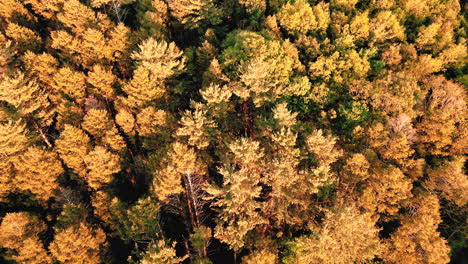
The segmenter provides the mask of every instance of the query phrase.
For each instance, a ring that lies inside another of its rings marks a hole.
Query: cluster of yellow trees
[[[51,264],[139,263],[143,264],[214,263],[273,264],[423,263],[432,264],[448,263],[467,247],[468,183],[465,164],[468,152],[467,59],[465,4],[456,0],[43,0],[0,0],[0,263]]]

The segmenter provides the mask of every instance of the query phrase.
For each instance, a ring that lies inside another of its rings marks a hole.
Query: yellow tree
[[[412,197],[412,183],[410,179],[406,178],[401,170],[393,166],[389,166],[386,168],[377,168],[373,170],[370,176],[366,181],[364,190],[357,202],[358,206],[363,208],[370,213],[378,213],[390,215],[396,215],[399,209],[402,205],[404,201]]]
[[[184,189],[182,186],[182,178],[187,176],[196,174],[203,175],[204,173],[203,167],[198,159],[194,150],[186,145],[178,142],[175,142],[168,154],[167,159],[163,161],[163,168],[154,173],[153,185],[152,185],[155,196],[162,201],[167,201],[170,196],[182,193]]]
[[[212,205],[221,208],[214,236],[230,246],[234,251],[239,251],[244,245],[246,236],[248,232],[256,228],[256,226],[266,223],[265,219],[261,216],[258,210],[261,208],[261,203],[255,200],[259,198],[261,190],[260,181],[261,165],[264,154],[259,145],[259,142],[253,141],[243,138],[230,144],[229,148],[233,155],[232,164],[228,164],[218,170],[224,178],[223,186],[219,187],[211,185],[207,187],[206,191],[210,194],[212,199],[216,199]],[[237,164],[240,169],[235,169]]]
[[[86,163],[86,167],[88,171],[85,179],[90,187],[93,189],[99,189],[111,182],[113,178],[112,175],[120,171],[120,157],[117,155],[110,152],[105,148],[98,145],[83,158]]]
[[[370,128],[368,134],[368,139],[371,147],[375,148],[384,160],[391,160],[396,162],[401,165],[405,165],[409,163],[408,157],[412,155],[414,151],[409,144],[407,135],[402,131],[395,130],[391,132],[380,123]]]
[[[137,114],[137,119],[136,124],[139,135],[143,136],[147,136],[152,134],[158,132],[158,128],[166,126],[166,117],[167,115],[165,111],[160,109],[156,109],[150,106],[143,109]]]
[[[291,33],[300,33],[304,34],[311,30],[326,29],[330,21],[328,9],[328,5],[320,2],[317,6],[311,7],[307,1],[300,0],[295,2],[292,4],[287,2],[276,15],[280,25]]]
[[[448,255],[450,250],[448,246],[437,230],[438,226],[441,222],[439,211],[439,203],[436,196],[428,194],[420,193],[412,199],[408,209],[408,214],[402,217],[401,225],[396,232],[392,234],[385,244],[385,249],[381,257],[383,258],[386,263],[401,263],[402,258],[406,262],[411,264],[422,263],[448,263],[450,259]]]
[[[34,194],[40,199],[45,200],[45,201],[54,196],[54,192],[58,187],[57,179],[64,171],[56,153],[50,152],[37,147],[29,147],[25,152],[17,156],[13,161],[15,168],[14,186],[22,191],[29,191]]]
[[[63,6],[61,10],[57,15],[57,19],[67,27],[71,29],[75,33],[82,33],[86,30],[87,26],[97,22],[96,21],[94,11],[90,8],[81,3],[77,0],[63,1]]]
[[[82,130],[71,125],[65,124],[64,129],[61,133],[59,138],[56,141],[56,146],[55,148],[59,154],[60,157],[64,162],[66,166],[74,170],[74,172],[83,177],[87,176],[86,175],[86,164],[85,159],[87,155],[90,150],[90,139],[87,134],[82,131]]]
[[[23,57],[23,62],[25,63],[26,71],[32,76],[36,77],[38,81],[42,86],[45,91],[50,92],[53,82],[53,78],[55,74],[58,69],[58,60],[48,53],[36,54],[28,50]]]
[[[138,46],[139,51],[132,53],[131,57],[138,62],[138,65],[150,71],[156,80],[164,80],[183,68],[184,64],[183,52],[176,46],[174,42],[168,43],[164,41],[158,41],[153,38],[148,38]]]
[[[10,156],[14,154],[22,151],[27,148],[28,139],[26,136],[27,131],[26,126],[21,119],[15,121],[11,120],[0,122],[0,156],[4,158],[5,157]]]
[[[46,228],[45,224],[36,217],[26,212],[19,212],[15,213],[7,213],[3,219],[0,226],[0,244],[4,247],[8,248],[15,249],[21,248],[24,244],[24,240],[28,238],[34,238],[38,239],[39,233],[44,232]]]
[[[468,194],[466,191],[468,187],[468,176],[464,172],[464,166],[466,159],[463,157],[459,156],[453,158],[453,160],[444,162],[440,167],[433,169],[427,169],[427,172],[430,178],[423,185],[430,190],[436,191],[440,191],[441,195],[446,199],[456,204],[460,207],[462,207],[468,203]]]
[[[447,155],[448,149],[452,142],[452,137],[457,129],[456,123],[461,121],[466,118],[467,113],[466,102],[466,93],[462,86],[446,79],[441,76],[435,76],[425,80],[425,84],[431,91],[425,106],[425,114],[420,123],[416,126],[419,135],[419,139],[430,153],[437,155]]]
[[[18,25],[14,23],[9,23],[5,31],[6,36],[19,43],[27,47],[33,47],[38,44],[41,40],[41,38],[33,31],[28,28]]]
[[[48,264],[52,263],[52,259],[48,254],[44,246],[39,239],[39,233],[43,232],[46,228],[45,224],[36,217],[24,212],[17,213],[7,213],[3,219],[0,228],[0,246],[13,250],[16,250],[17,255],[13,255],[13,259],[19,263],[32,264]]]
[[[131,106],[137,108],[142,106],[148,101],[154,100],[159,98],[163,96],[166,90],[164,84],[159,81],[156,77],[152,75],[151,71],[143,67],[138,67],[134,72],[131,80],[124,85],[122,89],[128,96],[129,102]]]
[[[106,236],[103,230],[97,228],[93,228],[84,223],[81,223],[77,226],[72,226],[62,230],[57,230],[53,240],[49,247],[50,252],[54,258],[64,264],[73,264],[80,263],[95,264],[102,263],[100,255],[106,246]]]
[[[242,258],[242,264],[274,264],[279,263],[279,258],[277,252],[272,252],[271,250],[267,249],[262,249],[260,250],[256,250],[251,253],[248,255]]]
[[[90,133],[95,139],[97,144],[108,146],[111,150],[119,151],[123,149],[125,145],[125,143],[122,137],[118,132],[117,128],[114,122],[111,118],[109,112],[104,109],[99,109],[93,108],[88,110],[88,111],[84,117],[81,125],[83,129]]]
[[[142,264],[179,264],[189,257],[186,255],[182,257],[177,257],[175,247],[175,242],[171,245],[167,245],[163,240],[158,240],[157,242],[149,246],[142,259],[139,263]]]
[[[371,218],[369,214],[362,214],[355,207],[350,206],[346,207],[339,207],[327,213],[322,227],[314,234],[300,237],[289,243],[291,253],[283,259],[284,263],[289,264],[305,264],[316,263],[335,264],[358,263],[364,263],[373,259],[380,253],[381,249],[380,241],[378,235],[379,229],[375,227],[375,223]]]
[[[209,135],[209,130],[216,128],[216,123],[207,115],[207,111],[203,105],[197,105],[194,111],[187,110],[182,116],[180,121],[181,127],[177,131],[177,136],[188,137],[188,144],[195,147],[199,149],[203,149],[207,148],[210,142]]]
[[[110,117],[108,112],[104,109],[94,109],[94,108],[89,110],[83,118],[82,127],[85,130],[95,137],[98,138],[102,137],[105,133],[113,127],[113,123]]]
[[[43,109],[49,106],[49,102],[47,100],[46,94],[41,90],[39,86],[34,80],[28,81],[23,73],[17,73],[16,76],[12,77],[5,76],[0,82],[0,101],[4,101],[11,105],[15,107],[19,113],[23,116],[29,115],[41,109]]]
[[[98,216],[105,224],[105,226],[110,228],[113,230],[117,230],[117,224],[115,220],[119,211],[120,202],[117,197],[113,197],[104,191],[98,191],[93,192],[91,199],[91,203],[93,207],[93,211],[94,215]]]
[[[132,80],[131,80],[123,86],[123,90],[127,93],[134,106],[140,106],[149,101],[160,98],[166,91],[164,81],[169,77],[184,67],[184,60],[182,57],[182,52],[176,47],[175,43],[168,43],[164,41],[158,42],[153,38],[149,38],[139,45],[139,51],[132,53],[131,57],[137,61],[138,61],[138,66],[134,73]]]
[[[373,34],[373,39],[377,42],[381,42],[394,39],[403,40],[405,39],[404,27],[401,25],[399,20],[397,16],[389,10],[384,10],[386,11],[381,11],[377,14],[375,18],[371,20],[371,29],[370,29]]]
[[[105,98],[112,98],[115,96],[115,92],[112,86],[116,81],[117,77],[113,75],[112,71],[98,64],[93,66],[92,71],[88,72],[87,82],[95,88],[91,92],[96,95],[101,96]]]
[[[28,238],[24,240],[24,244],[21,248],[17,249],[18,255],[12,258],[19,263],[30,264],[49,264],[53,263],[53,259],[44,248],[44,246],[38,239],[32,238]]]
[[[35,13],[36,13],[48,19],[50,19],[59,11],[61,6],[64,2],[64,0],[53,0],[49,1],[39,0],[27,0],[23,3],[28,4],[30,4]]]
[[[86,81],[85,76],[83,73],[74,70],[69,67],[65,67],[58,70],[55,74],[51,86],[53,89],[54,93],[59,95],[62,94],[66,95],[76,100],[81,101],[85,97],[86,91]],[[56,98],[51,98],[53,102],[60,102],[60,97]]]
[[[370,27],[370,23],[368,11],[364,11],[366,12],[359,13],[354,16],[350,23],[350,32],[354,37],[357,40],[363,39],[367,39],[369,35]]]
[[[136,125],[136,121],[134,116],[131,111],[128,110],[124,108],[120,108],[115,116],[116,124],[120,126],[120,127],[126,134],[130,135],[134,135],[135,133]]]

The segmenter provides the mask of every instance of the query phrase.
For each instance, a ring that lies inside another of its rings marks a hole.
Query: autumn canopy
[[[0,263],[51,264],[350,264],[354,263],[409,264],[463,263],[467,261],[468,205],[468,109],[467,2],[456,0],[5,0],[0,0]]]

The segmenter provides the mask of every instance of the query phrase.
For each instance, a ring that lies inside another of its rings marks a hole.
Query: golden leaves
[[[166,201],[172,195],[180,193],[184,190],[182,186],[182,175],[201,174],[205,174],[194,150],[186,145],[178,142],[175,142],[168,154],[168,158],[163,163],[164,167],[154,173],[153,184],[152,186],[153,192],[159,200]]]
[[[36,111],[44,108],[48,107],[49,103],[45,94],[34,80],[28,81],[23,73],[19,73],[12,77],[5,76],[5,78],[0,81],[0,101],[4,101],[10,104],[15,107],[22,116],[26,115],[31,114]]]
[[[89,186],[94,189],[99,189],[111,182],[113,179],[112,175],[120,171],[120,157],[117,155],[110,152],[105,148],[97,145],[94,149],[85,156],[84,160],[87,166],[87,174],[85,178]]]
[[[92,71],[88,72],[87,82],[97,89],[95,94],[100,95],[106,98],[110,98],[114,97],[115,93],[112,86],[117,79],[117,77],[108,69],[98,64],[94,65]]]
[[[199,149],[204,149],[209,146],[210,141],[209,134],[208,130],[216,127],[216,123],[208,117],[206,109],[197,108],[193,111],[186,111],[181,118],[180,122],[181,126],[177,131],[177,136],[188,137],[188,144],[196,147]]]
[[[86,174],[85,158],[90,148],[90,138],[80,129],[70,125],[65,124],[64,129],[61,133],[59,138],[56,142],[56,149],[60,156],[60,157],[68,167],[72,169],[81,176],[85,176]]]
[[[362,214],[355,207],[347,206],[349,207],[336,208],[326,214],[326,217],[322,228],[315,232],[316,235],[301,236],[289,244],[291,254],[284,259],[286,264],[306,264],[313,263],[336,264],[357,263],[369,261],[375,258],[380,252],[381,248],[379,238],[379,229],[375,227],[375,223],[368,214]]]
[[[76,71],[68,67],[65,67],[58,70],[55,74],[53,80],[52,87],[56,93],[62,93],[74,99],[81,100],[85,97],[86,89],[86,80],[84,74],[78,71]]]
[[[180,263],[189,257],[186,255],[182,257],[177,257],[175,247],[175,242],[171,245],[167,245],[163,240],[158,240],[157,243],[150,245],[142,259],[140,264],[176,264]]]
[[[178,49],[174,42],[168,43],[164,41],[159,42],[152,38],[148,38],[139,45],[139,51],[132,53],[132,58],[138,61],[140,66],[149,70],[156,80],[164,80],[175,73],[176,71],[181,70],[184,66],[183,52]]]
[[[15,166],[16,174],[14,181],[14,186],[22,191],[29,191],[34,194],[40,199],[47,201],[50,197],[54,196],[54,191],[58,188],[58,184],[57,180],[58,176],[64,172],[62,165],[58,158],[58,154],[36,147],[29,147],[26,151],[14,159],[13,162]]]
[[[0,156],[9,156],[22,151],[27,147],[28,138],[26,136],[27,131],[26,128],[26,124],[20,119],[16,121],[10,120],[6,122],[0,122]]]
[[[54,237],[54,241],[50,244],[49,249],[55,259],[64,264],[86,263],[91,264],[96,264],[101,263],[100,255],[103,249],[106,245],[105,241],[106,237],[105,233],[100,229],[94,229],[83,223],[81,223],[77,226],[72,226],[62,230],[58,230]]]

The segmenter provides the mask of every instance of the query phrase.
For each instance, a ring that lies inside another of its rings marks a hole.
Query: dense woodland
[[[144,264],[277,264],[349,264],[353,263],[424,264],[467,263],[468,183],[466,159],[468,152],[467,68],[467,3],[455,0],[74,0],[0,0],[0,263],[55,264],[139,263]]]

